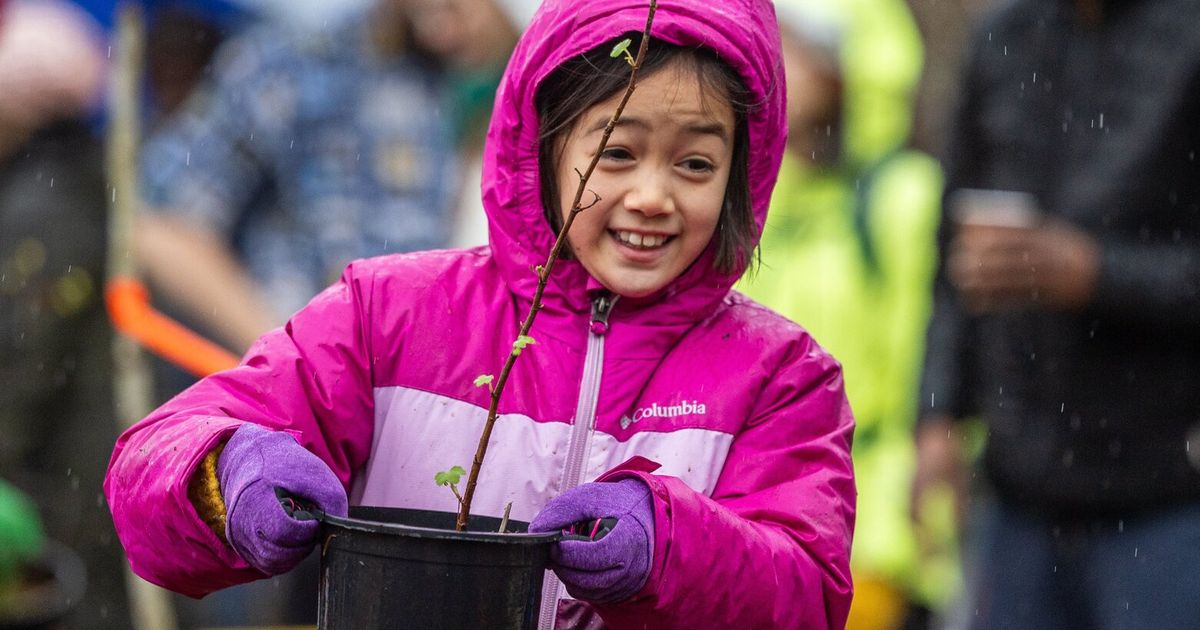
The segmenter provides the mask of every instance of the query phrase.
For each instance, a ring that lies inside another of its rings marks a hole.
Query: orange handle
[[[106,302],[110,318],[117,330],[163,358],[197,376],[201,377],[236,366],[240,362],[235,355],[207,340],[154,309],[149,303],[148,293],[144,285],[134,278],[119,277],[108,281],[105,292]]]

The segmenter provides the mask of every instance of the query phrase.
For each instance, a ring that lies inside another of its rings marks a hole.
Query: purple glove
[[[649,487],[639,479],[629,478],[614,482],[586,483],[568,491],[550,501],[533,520],[528,528],[532,532],[566,531],[574,523],[615,516],[617,522],[611,531],[598,540],[562,540],[551,551],[552,568],[574,598],[598,603],[615,603],[629,598],[640,590],[649,576],[654,546],[654,524],[653,501]]]
[[[333,515],[347,516],[348,500],[343,486],[327,465],[285,432],[275,432],[254,424],[244,424],[234,432],[218,459],[217,474],[221,491],[227,506],[226,537],[233,548],[246,562],[267,575],[276,575],[291,570],[311,552],[318,535],[318,521],[293,519],[281,505],[276,489]]]

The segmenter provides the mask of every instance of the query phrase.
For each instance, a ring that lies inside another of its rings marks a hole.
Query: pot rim
[[[541,545],[556,542],[563,536],[560,532],[545,532],[539,533],[519,532],[459,531],[452,529],[431,528],[350,517],[341,517],[314,511],[311,516],[326,525],[350,530],[427,539],[457,540],[522,545]]]

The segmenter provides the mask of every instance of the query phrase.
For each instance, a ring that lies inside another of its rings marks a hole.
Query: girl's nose
[[[648,216],[654,216],[675,212],[674,203],[667,179],[656,173],[640,172],[633,175],[634,180],[625,196],[624,203],[626,209]]]

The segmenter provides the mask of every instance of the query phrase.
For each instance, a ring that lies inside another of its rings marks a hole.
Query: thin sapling
[[[557,234],[554,244],[544,264],[536,267],[538,281],[529,311],[522,324],[498,376],[487,374],[478,376],[473,382],[476,387],[488,387],[490,398],[488,414],[483,427],[465,486],[460,497],[458,487],[463,471],[462,467],[456,466],[435,475],[437,485],[448,485],[458,500],[459,508],[456,524],[457,531],[464,531],[468,524],[472,499],[498,414],[500,400],[514,364],[523,351],[537,342],[530,334],[536,315],[542,307],[542,296],[553,268],[567,240],[567,235],[576,216],[600,200],[599,195],[587,189],[588,181],[602,156],[612,133],[628,101],[636,88],[638,75],[649,44],[651,28],[658,0],[650,0],[647,17],[636,57],[628,51],[632,41],[626,38],[614,46],[610,54],[614,58],[623,56],[631,67],[628,83],[622,97],[604,129],[598,147],[585,171],[576,170],[579,180],[570,210]],[[591,192],[593,199],[585,206],[582,202],[585,192]]]

